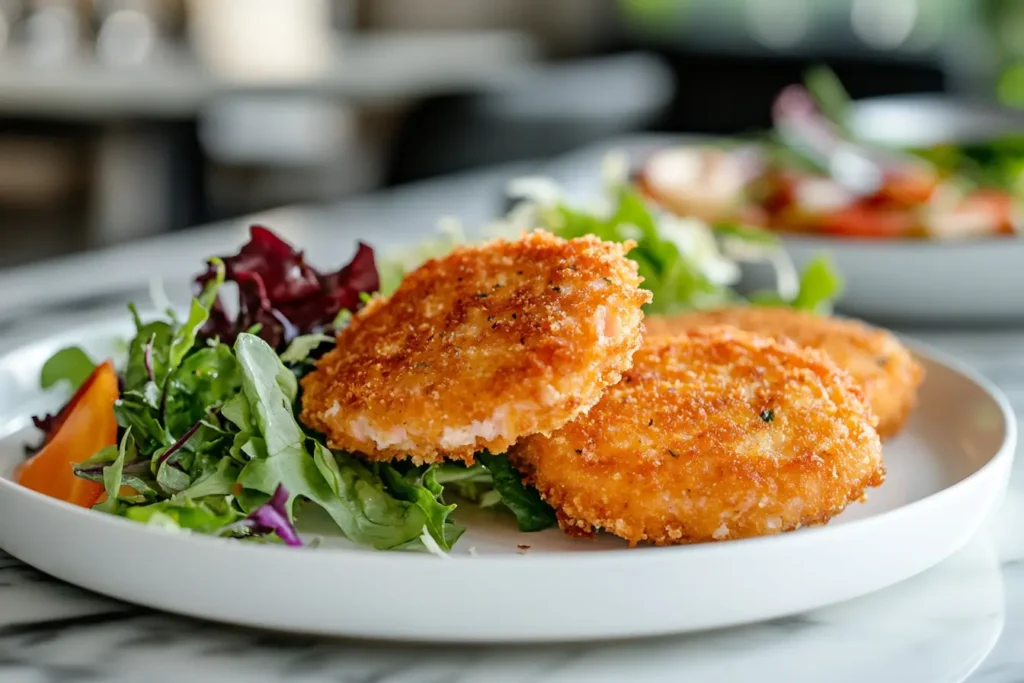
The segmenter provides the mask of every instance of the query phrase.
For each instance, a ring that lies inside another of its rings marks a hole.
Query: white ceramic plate
[[[869,241],[827,238],[785,237],[786,246],[798,267],[824,252],[831,256],[846,280],[846,289],[836,308],[845,314],[894,325],[913,323],[962,323],[1024,322],[1024,238],[995,238],[956,242],[916,241]],[[851,122],[861,137],[890,145],[923,145],[952,140],[974,140],[1013,130],[1024,131],[1024,116],[985,105],[936,96],[875,98],[856,103]],[[635,164],[662,147],[677,144],[706,143],[712,138],[692,135],[636,135],[589,146],[544,165],[539,172],[560,182],[574,199],[585,201],[601,193],[600,160],[611,150],[625,150]]]
[[[326,536],[318,549],[296,549],[169,533],[56,501],[15,485],[8,479],[22,458],[24,442],[35,437],[26,427],[30,414],[57,407],[63,397],[42,394],[35,385],[40,364],[55,350],[70,343],[82,344],[95,358],[115,354],[117,336],[129,333],[125,325],[102,324],[33,343],[0,357],[0,521],[0,548],[44,572],[87,589],[149,607],[226,622],[300,632],[408,640],[475,642],[568,640],[649,635],[716,628],[797,613],[869,593],[919,573],[950,555],[971,537],[1005,489],[1015,445],[1015,422],[1005,399],[988,382],[954,362],[928,353],[919,354],[928,374],[919,405],[902,436],[886,445],[888,481],[827,526],[771,537],[683,547],[629,549],[616,539],[572,540],[553,530],[535,534],[519,534],[510,518],[477,512],[461,518],[470,528],[448,560],[420,553],[374,552],[353,547],[341,538]]]

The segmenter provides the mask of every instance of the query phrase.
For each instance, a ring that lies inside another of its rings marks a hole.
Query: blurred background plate
[[[819,254],[829,254],[846,280],[846,290],[837,307],[842,313],[889,325],[949,323],[976,324],[1024,324],[1024,239],[998,238],[963,241],[875,241],[798,237],[784,237],[786,247],[799,268]],[[973,142],[1024,128],[1024,114],[986,102],[938,95],[915,95],[872,98],[856,102],[851,123],[859,137],[887,145],[924,145],[942,142]],[[611,151],[626,151],[634,168],[653,152],[668,145],[712,143],[717,139],[709,136],[652,134],[618,138],[571,153],[545,166],[541,172],[562,184],[571,201],[591,201],[602,191],[601,160]],[[751,274],[747,286],[763,286],[757,274]]]

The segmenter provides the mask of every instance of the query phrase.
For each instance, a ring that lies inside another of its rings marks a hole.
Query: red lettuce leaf
[[[240,333],[259,325],[258,336],[280,352],[295,336],[328,331],[341,310],[355,311],[362,306],[362,295],[376,292],[379,288],[379,277],[372,248],[360,242],[357,252],[349,264],[334,273],[322,273],[306,263],[304,253],[295,249],[267,228],[255,224],[251,229],[251,240],[234,256],[223,257],[227,280],[236,283],[239,292],[238,313],[233,317],[228,314],[220,298],[214,305],[199,338],[219,337],[224,343],[232,344]],[[215,275],[215,268],[211,267],[195,279],[199,289]]]

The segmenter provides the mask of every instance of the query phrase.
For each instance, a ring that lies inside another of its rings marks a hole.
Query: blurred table
[[[142,670],[151,681],[390,681],[712,681],[806,681],[898,683],[1009,683],[1024,679],[1024,516],[1024,465],[1016,467],[1008,496],[982,532],[958,554],[922,575],[881,592],[845,604],[763,624],[694,635],[605,643],[503,647],[418,646],[283,635],[200,622],[128,606],[51,580],[0,552],[0,680],[16,683],[43,681],[137,681]],[[0,274],[0,352],[27,338],[94,319],[123,314],[122,300],[145,297],[149,274],[179,284],[211,254],[232,252],[243,238],[248,219]],[[359,237],[386,247],[429,232],[437,215],[450,214],[478,226],[501,209],[501,191],[509,178],[531,171],[531,164],[520,164],[415,185],[331,207],[285,209],[258,217],[304,247],[317,265],[329,266],[346,257]],[[912,335],[975,366],[1006,392],[1019,418],[1024,417],[1024,331],[979,332],[933,330]],[[188,294],[185,284],[169,287],[171,297]],[[337,590],[359,589],[339,582]],[[502,590],[529,590],[510,585]]]
[[[203,147],[201,122],[219,108],[240,103],[249,111],[271,112],[284,106],[300,112],[404,106],[428,97],[474,92],[527,75],[538,54],[537,42],[525,33],[513,31],[381,32],[338,36],[320,71],[286,80],[232,79],[207,69],[190,50],[169,43],[146,62],[136,65],[108,65],[87,54],[66,62],[44,65],[33,64],[15,49],[0,55],[0,117],[98,126],[93,147],[92,206],[88,220],[91,243],[104,244],[160,232],[206,220],[207,158],[212,151]],[[279,130],[275,143],[287,146],[289,138]],[[323,139],[319,148],[331,150],[330,140]],[[256,125],[273,129],[274,123],[262,122]]]
[[[302,94],[344,99],[346,103],[387,103],[477,88],[514,75],[516,70],[536,57],[535,43],[521,32],[473,32],[385,33],[354,35],[339,40],[325,70],[315,77],[292,83],[239,83],[224,79],[204,68],[190,51],[171,48],[142,65],[117,67],[105,65],[91,58],[49,66],[33,66],[10,54],[0,58],[0,114],[52,119],[95,120],[143,118],[178,118],[192,116],[218,98],[241,94]]]

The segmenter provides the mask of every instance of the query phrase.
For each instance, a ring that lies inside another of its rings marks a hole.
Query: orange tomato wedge
[[[18,483],[37,492],[83,507],[90,507],[98,502],[105,491],[101,484],[76,477],[73,472],[73,465],[88,459],[106,446],[116,445],[118,425],[112,408],[119,395],[117,374],[112,363],[108,361],[96,368],[70,401],[53,433],[49,435],[45,444],[39,452],[23,464],[18,474]]]
[[[894,209],[875,208],[861,204],[856,204],[824,216],[821,222],[820,231],[825,234],[857,238],[898,238],[912,236],[917,223],[916,217],[909,211]]]

